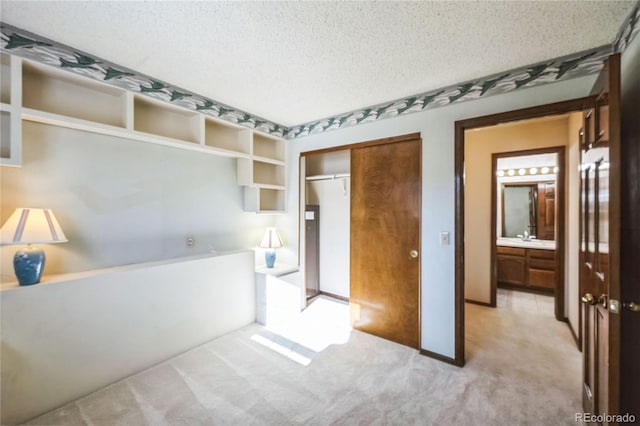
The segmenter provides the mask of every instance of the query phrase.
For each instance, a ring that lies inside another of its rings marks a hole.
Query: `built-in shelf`
[[[205,137],[204,142],[206,146],[228,151],[246,154],[251,154],[251,149],[252,135],[249,129],[231,124],[224,123],[207,117],[205,120]]]
[[[254,182],[255,184],[276,185],[284,186],[285,182],[284,167],[270,163],[259,161],[253,161],[253,168]]]
[[[285,162],[285,146],[283,140],[260,134],[254,134],[253,147],[253,153],[256,157],[260,157]]]
[[[23,61],[22,86],[22,106],[27,108],[118,127],[126,127],[125,92],[90,79],[80,78],[63,71],[26,61]]]
[[[10,123],[11,117],[9,112],[0,111],[0,157],[5,158],[11,158],[11,127]]]
[[[1,126],[0,165],[21,166],[22,120],[30,121],[195,151],[213,155],[238,158],[238,184],[245,187],[246,210],[260,212],[284,212],[285,188],[285,140],[262,134],[250,129],[212,117],[135,92],[108,85],[100,81],[68,72],[62,69],[34,62],[3,52],[0,56],[1,97],[0,102]]]
[[[134,130],[152,134],[163,137],[200,144],[201,136],[200,120],[204,117],[201,114],[189,111],[185,109],[171,106],[163,102],[154,100],[142,95],[136,95],[134,98],[134,111],[133,116]]]
[[[259,213],[272,213],[283,212],[285,209],[285,193],[284,189],[272,189],[257,187],[245,187],[244,198],[244,210]]]
[[[21,69],[22,63],[20,59],[5,53],[0,53],[0,121],[0,165],[5,166],[20,166],[22,149],[21,140],[22,131],[20,106],[22,101],[22,74]]]
[[[0,103],[7,104],[11,104],[11,78],[10,65],[11,59],[10,55],[2,53],[0,56]]]

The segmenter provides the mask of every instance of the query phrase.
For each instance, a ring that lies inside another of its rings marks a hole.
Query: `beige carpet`
[[[206,425],[369,424],[515,425],[574,424],[574,414],[580,410],[580,356],[565,324],[557,322],[549,313],[514,309],[514,296],[501,293],[501,307],[494,309],[467,304],[467,365],[462,369],[419,355],[415,350],[347,328],[348,308],[343,304],[320,299],[297,320],[276,332],[253,324],[28,422],[33,425]]]

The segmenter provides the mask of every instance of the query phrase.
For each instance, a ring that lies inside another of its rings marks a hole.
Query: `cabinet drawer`
[[[534,269],[529,269],[528,280],[528,284],[531,286],[542,287],[546,288],[555,289],[555,272],[553,271]]]
[[[497,253],[500,254],[504,254],[524,257],[526,252],[526,249],[522,248],[509,247],[501,246],[497,246]]]
[[[531,258],[551,259],[555,259],[555,250],[546,250],[532,249],[528,249],[528,256]]]
[[[535,258],[531,258],[528,260],[528,264],[529,268],[538,269],[548,270],[551,271],[555,271],[556,267],[556,263],[555,260],[541,259]]]

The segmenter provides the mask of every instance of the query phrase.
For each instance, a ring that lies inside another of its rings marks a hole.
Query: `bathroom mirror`
[[[542,240],[554,240],[555,228],[555,181],[542,181],[540,182],[530,182],[502,183],[501,188],[501,214],[502,221],[501,237],[515,238],[527,231],[529,235]]]
[[[537,231],[536,227],[537,221],[537,184],[504,184],[502,190],[502,215],[503,219],[502,228],[502,237],[516,237],[523,234],[525,229],[530,236],[537,236]]]

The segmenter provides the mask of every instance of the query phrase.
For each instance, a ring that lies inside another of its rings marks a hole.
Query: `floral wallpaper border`
[[[612,52],[612,47],[608,45],[580,53],[532,65],[528,67],[513,70],[471,81],[372,106],[336,116],[315,121],[290,128],[286,136],[289,140],[327,131],[412,113],[504,93],[519,89],[532,87],[548,83],[580,77],[598,72],[603,67],[604,61]]]
[[[482,78],[345,113],[288,128],[284,126],[267,120],[154,78],[137,72],[10,25],[0,22],[1,39],[0,50],[95,79],[123,89],[136,92],[201,113],[275,136],[290,139],[295,139],[310,135],[431,109],[466,101],[597,73],[602,69],[605,60],[612,52],[623,52],[640,30],[640,2],[639,0],[619,31],[614,43],[585,51]]]
[[[168,83],[105,60],[96,56],[37,35],[0,21],[0,50],[48,65],[56,67],[118,87],[125,90],[136,92],[210,116],[279,137],[284,137],[288,131],[286,127]]]

